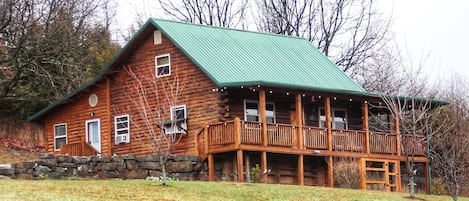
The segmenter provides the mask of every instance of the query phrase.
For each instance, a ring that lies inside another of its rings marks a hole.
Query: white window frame
[[[183,105],[179,105],[170,107],[170,113],[171,123],[169,124],[164,125],[165,127],[165,133],[168,134],[185,134],[187,129],[187,125],[186,121],[187,117],[187,108],[185,104]],[[180,119],[175,119],[174,112],[176,110],[182,108],[184,111],[184,118]],[[172,127],[177,124],[175,122],[179,120],[185,120],[177,127]]]
[[[65,144],[68,144],[67,128],[67,124],[65,123],[61,123],[57,124],[54,124],[54,128],[53,126],[54,132],[54,151],[62,150],[60,149],[61,148],[57,149],[56,139],[61,138],[65,138]],[[57,136],[56,131],[56,127],[60,127],[58,126],[65,126],[65,135],[63,136]]]
[[[122,115],[116,116],[114,118],[115,138],[115,144],[126,143],[130,143],[130,115],[128,114],[124,114],[126,115]],[[118,128],[118,124],[120,123],[124,123],[127,122],[127,127],[125,128]],[[123,118],[125,117],[128,119],[125,121],[118,122],[118,119]],[[127,131],[127,133],[125,134],[119,134],[120,131]],[[119,136],[121,139],[119,140],[118,141]],[[125,139],[122,140],[122,137],[123,138]]]
[[[246,107],[247,103],[257,103],[257,115],[259,118],[260,121],[259,106],[259,101],[255,100],[244,100],[244,120],[247,121],[247,117],[248,115]],[[272,115],[269,115],[269,112],[271,111],[266,110],[266,117],[273,117],[273,122],[271,123],[276,123],[276,110],[275,103],[273,102],[266,102],[266,107],[268,103],[269,104],[272,104],[273,108]]]
[[[344,111],[345,113],[345,130],[348,130],[349,124],[348,120],[348,116],[347,109],[345,108],[331,108],[331,118],[332,128],[335,129],[336,129],[335,120],[335,112],[338,111]],[[319,124],[318,126],[322,128],[322,122],[324,122],[324,126],[325,124],[327,129],[327,125],[325,123],[325,118],[323,121],[321,118],[321,110],[323,110],[325,115],[325,108],[323,107],[319,107],[318,114],[319,118]]]
[[[168,54],[164,54],[156,56],[155,59],[155,71],[156,77],[161,77],[170,76],[171,74],[171,58],[169,52]],[[168,73],[168,74],[159,75],[158,73],[158,69],[160,68],[164,68],[167,67],[169,68]],[[163,58],[164,57],[168,57],[168,64],[166,64],[158,65],[158,60],[159,58]]]

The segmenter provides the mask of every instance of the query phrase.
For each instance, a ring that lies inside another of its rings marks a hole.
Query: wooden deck
[[[219,153],[238,150],[261,151],[276,153],[327,156],[363,157],[372,158],[403,160],[403,153],[397,152],[400,148],[400,140],[398,135],[390,133],[374,132],[368,132],[361,130],[344,130],[292,125],[282,124],[266,124],[266,132],[263,132],[263,123],[237,120],[207,125],[195,138],[198,153],[204,160],[208,154]],[[409,149],[417,156],[424,156],[422,149],[417,148]]]
[[[80,142],[67,144],[62,144],[61,147],[60,154],[66,154],[72,156],[95,156],[100,153],[95,149],[88,143],[83,139],[81,139]]]

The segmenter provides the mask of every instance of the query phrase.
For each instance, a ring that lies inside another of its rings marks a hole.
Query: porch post
[[[398,114],[394,114],[393,116],[394,124],[394,129],[396,136],[396,146],[397,156],[401,156],[401,139],[399,125],[399,118]],[[395,105],[395,111],[399,111],[398,110],[397,105]],[[396,113],[398,112],[394,112]]]
[[[208,167],[209,181],[215,181],[215,177],[214,162],[214,158],[213,154],[208,154]]]
[[[331,114],[330,97],[328,96],[326,97],[324,102],[325,106],[325,116],[327,132],[327,146],[329,151],[332,151],[332,129],[331,118]]]
[[[261,179],[262,183],[267,183],[267,178],[269,170],[268,172],[267,168],[267,154],[264,150],[262,153],[261,151]]]
[[[369,114],[368,106],[368,102],[364,100],[362,109],[363,113],[363,128],[365,132],[365,153],[368,154],[370,153],[370,144],[369,127],[369,119],[368,112]]]
[[[240,123],[240,118],[236,117],[234,120],[234,135],[235,145],[235,149],[239,149],[239,145],[241,144],[241,140]]]
[[[334,187],[333,169],[333,158],[332,156],[328,156],[327,160],[328,162],[327,161],[328,169],[328,179],[327,183],[328,187]]]
[[[262,127],[262,144],[263,146],[267,146],[268,145],[267,130],[267,126],[266,121],[267,123],[266,112],[266,103],[265,90],[260,90],[259,93],[259,116]]]
[[[302,102],[301,94],[297,94],[295,99],[295,103],[296,115],[298,131],[297,132],[297,140],[298,146],[297,144],[298,149],[304,149],[304,145],[303,130],[303,123],[302,106]]]
[[[303,186],[304,184],[304,156],[305,155],[302,154],[298,155],[298,185],[299,185]]]
[[[238,182],[244,182],[244,178],[243,165],[243,151],[241,150],[237,150],[237,166],[238,178]]]

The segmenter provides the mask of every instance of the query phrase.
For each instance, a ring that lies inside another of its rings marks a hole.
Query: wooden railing
[[[403,142],[402,150],[401,154],[403,155],[407,154],[404,152],[407,152],[409,156],[413,155],[418,156],[423,156],[425,152],[426,147],[425,144],[424,137],[414,136],[402,136],[401,138],[401,142]]]
[[[262,128],[262,124],[258,122],[255,122],[241,121],[241,144],[254,144],[258,145],[262,144],[262,138],[261,134]]]
[[[99,152],[95,149],[83,139],[81,139],[80,142],[67,144],[62,144],[60,154],[67,154],[73,156],[91,156],[99,154]]]
[[[311,127],[303,127],[304,143],[305,148],[316,149],[327,149],[327,129],[323,128]]]
[[[287,147],[292,147],[293,145],[293,140],[296,135],[296,127],[291,125],[279,124],[267,124],[267,131],[268,145],[280,146]]]
[[[364,152],[365,150],[365,133],[364,131],[342,130],[336,129],[332,129],[332,149],[335,151],[339,151],[360,152]]]
[[[220,145],[233,144],[234,142],[234,122],[232,121],[228,121],[230,122],[226,122],[215,124],[209,125],[207,129],[208,129],[208,137],[209,143],[211,146],[216,145]]]
[[[377,132],[369,132],[367,139],[365,131],[357,130],[351,130],[331,129],[331,145],[328,145],[328,130],[324,128],[310,127],[306,126],[298,127],[294,125],[280,124],[266,124],[267,132],[267,136],[263,136],[263,125],[258,122],[242,121],[236,118],[235,120],[221,123],[211,124],[201,129],[195,138],[196,150],[201,157],[206,157],[212,148],[216,148],[231,147],[228,149],[238,149],[240,145],[273,146],[283,147],[296,149],[299,148],[303,149],[326,150],[332,147],[332,151],[347,152],[355,152],[375,154],[398,155],[398,136],[394,134]],[[409,153],[413,153],[418,156],[425,155],[421,143],[417,143],[419,146],[412,147],[408,149]],[[416,141],[422,139],[404,138],[400,141],[407,140]],[[299,136],[304,143],[299,145],[300,140]],[[299,128],[302,132],[300,137]]]
[[[397,154],[397,137],[395,134],[376,132],[370,132],[370,152],[376,154]]]

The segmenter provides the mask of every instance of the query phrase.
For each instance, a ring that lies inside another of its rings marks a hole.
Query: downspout
[[[431,190],[432,186],[432,182],[431,165],[433,162],[433,157],[430,152],[430,145],[429,134],[428,117],[429,116],[425,115],[425,127],[426,139],[427,151],[430,165],[429,163],[428,168],[428,176],[429,192],[430,196],[432,194]]]

